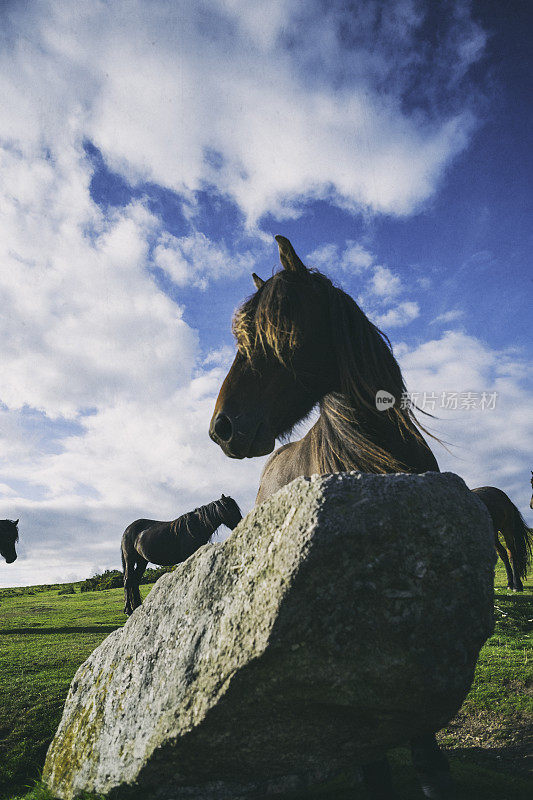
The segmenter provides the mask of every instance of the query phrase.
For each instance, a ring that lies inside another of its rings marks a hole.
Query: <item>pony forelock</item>
[[[232,327],[239,351],[251,362],[258,351],[264,354],[270,351],[281,363],[286,363],[291,351],[301,343],[304,332],[303,308],[300,290],[303,275],[295,277],[281,270],[263,285],[257,293],[243,303],[234,315]]]

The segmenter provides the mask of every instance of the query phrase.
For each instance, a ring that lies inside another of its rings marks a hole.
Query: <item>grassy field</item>
[[[0,589],[0,800],[49,800],[50,795],[38,785],[29,790],[39,778],[47,747],[57,727],[67,689],[77,668],[108,633],[124,623],[121,589],[60,595],[56,589],[6,597],[6,591]],[[513,594],[504,588],[504,574],[499,564],[496,580],[496,631],[481,653],[474,685],[459,715],[440,736],[441,743],[448,748],[454,774],[461,787],[459,797],[470,800],[529,800],[533,795],[526,773],[526,754],[532,752],[533,686],[533,654],[530,637],[533,587],[530,580],[523,595]],[[396,782],[402,800],[420,798],[405,751],[399,750],[391,756]],[[353,800],[353,790],[343,789],[342,784],[312,797]],[[152,586],[142,586],[142,592],[145,597]]]
[[[122,590],[114,590],[59,595],[57,590],[39,591],[32,595],[5,597],[0,590],[0,735],[0,799],[10,800],[39,777],[48,745],[58,724],[67,690],[77,668],[109,633],[124,623]],[[141,589],[145,597],[151,587],[144,585]]]

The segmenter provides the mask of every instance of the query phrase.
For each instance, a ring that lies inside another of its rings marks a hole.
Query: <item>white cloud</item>
[[[253,504],[264,459],[237,461],[228,459],[207,435],[216,395],[224,374],[219,367],[195,377],[186,385],[165,397],[153,397],[147,392],[135,399],[120,399],[77,421],[83,429],[61,437],[59,450],[49,446],[39,449],[29,447],[10,463],[7,475],[9,492],[3,493],[0,509],[8,516],[14,512],[21,517],[20,558],[0,577],[5,586],[65,579],[66,573],[75,573],[80,579],[88,576],[94,564],[119,567],[120,536],[128,523],[143,516],[159,519],[172,519],[225,493],[235,497],[246,512]]]
[[[466,144],[474,121],[466,105],[457,101],[450,77],[451,65],[459,76],[480,54],[484,37],[466,14],[454,22],[453,13],[445,16],[449,27],[442,31],[440,56],[425,63],[424,99],[409,113],[402,95],[417,96],[409,82],[414,58],[421,65],[428,56],[418,38],[425,16],[413,3],[397,2],[378,15],[374,2],[360,3],[357,9],[335,4],[326,12],[313,2],[305,6],[292,0],[270,3],[267,15],[247,0],[143,3],[139,0],[118,0],[114,4],[42,1],[28,6],[12,7],[8,11],[18,42],[2,54],[1,86],[11,109],[0,123],[0,137],[24,142],[26,148],[63,146],[88,136],[102,151],[109,164],[132,181],[149,180],[191,196],[190,192],[210,186],[237,203],[251,224],[268,211],[280,217],[293,217],[309,198],[323,198],[351,211],[363,209],[401,215],[409,213],[432,194],[447,164]],[[449,116],[440,116],[436,106],[428,112],[428,98],[435,87],[450,94]]]
[[[171,280],[179,286],[192,285],[205,290],[209,284],[210,279],[217,279],[223,276],[235,277],[246,271],[253,272],[254,258],[250,252],[231,255],[224,243],[215,243],[201,232],[195,232],[187,236],[175,237],[168,233],[162,234],[153,255],[154,263],[168,274]]]
[[[197,335],[182,321],[181,310],[159,289],[146,270],[150,237],[156,234],[160,223],[140,204],[134,204],[105,218],[90,199],[88,188],[90,171],[87,164],[72,151],[52,165],[45,157],[26,158],[6,148],[0,152],[4,191],[2,219],[0,223],[0,256],[3,267],[0,283],[1,302],[6,311],[0,322],[4,369],[9,376],[0,389],[0,400],[10,408],[22,408],[25,404],[45,411],[50,415],[75,415],[80,408],[98,406],[122,396],[135,396],[149,388],[154,396],[167,393],[190,376],[197,348]],[[25,194],[25,180],[31,174],[32,191]],[[23,191],[19,193],[21,175]]]
[[[384,313],[372,317],[376,324],[385,331],[389,328],[398,327],[408,324],[420,315],[420,309],[418,303],[413,301],[404,301],[393,307]]]
[[[434,443],[430,443],[438,456],[440,467],[460,474],[471,488],[484,485],[493,485],[507,492],[513,501],[524,511],[529,502],[530,488],[528,484],[533,437],[533,421],[529,412],[531,407],[531,387],[528,383],[528,364],[518,352],[494,350],[475,337],[459,332],[447,332],[441,338],[428,341],[414,348],[403,345],[394,348],[401,365],[409,392],[418,393],[418,406],[423,400],[423,392],[433,393],[468,392],[477,393],[477,407],[471,410],[460,409],[460,400],[458,410],[441,408],[439,398],[434,411],[427,407],[438,419],[431,420],[419,414],[419,420],[434,433],[451,445],[451,454]],[[480,410],[481,392],[497,393],[495,409]]]
[[[426,276],[423,277],[415,279],[417,284],[421,289],[426,290],[430,289],[432,285],[432,283],[431,279]]]
[[[385,300],[389,300],[397,296],[402,290],[402,282],[399,276],[394,274],[389,268],[379,265],[374,268],[373,274],[368,286],[368,290],[373,294]]]
[[[420,315],[420,308],[418,302],[407,300],[397,303],[397,298],[404,290],[402,278],[395,271],[384,265],[376,264],[373,254],[365,247],[359,243],[349,240],[343,249],[332,243],[328,243],[316,249],[306,257],[307,264],[321,269],[328,273],[344,273],[348,276],[357,276],[360,289],[357,301],[367,315],[380,327],[384,329],[404,326]]]
[[[25,156],[12,148],[1,149],[3,218],[0,224],[0,296],[6,312],[0,320],[0,344],[6,377],[0,388],[1,452],[2,464],[0,516],[21,518],[20,558],[0,579],[10,585],[57,580],[73,574],[85,578],[94,564],[117,565],[121,532],[132,519],[144,515],[173,518],[224,493],[235,495],[245,508],[253,503],[262,461],[244,464],[229,461],[208,438],[209,420],[223,375],[220,365],[229,355],[226,350],[211,355],[198,373],[199,335],[184,322],[181,308],[159,289],[150,271],[150,247],[168,247],[169,239],[160,222],[140,201],[106,215],[90,199],[90,164],[71,147],[54,163],[43,152]],[[196,274],[214,278],[249,265],[245,256],[232,260],[227,249],[197,234],[179,241]]]
[[[202,366],[206,367],[219,366],[228,370],[235,356],[235,349],[226,345],[216,350],[213,350],[207,354],[202,363]]]
[[[345,247],[341,252],[336,244],[330,243],[321,246],[308,254],[305,260],[307,265],[328,272],[341,270],[353,274],[359,274],[366,270],[373,262],[373,256],[362,244],[348,240]]]
[[[358,243],[348,242],[345,250],[342,256],[341,265],[345,271],[349,271],[360,272],[366,269],[372,264],[373,258],[369,251],[364,247]]]
[[[230,480],[233,491],[249,492],[254,489],[237,477],[242,467],[227,459],[207,435],[215,398],[223,376],[219,368],[202,374],[180,389],[165,397],[156,399],[146,394],[137,399],[119,400],[80,420],[83,431],[62,438],[60,453],[46,452],[11,465],[10,476],[15,481],[19,478],[44,488],[48,503],[60,503],[67,507],[74,506],[79,499],[80,486],[91,488],[84,503],[88,508],[107,508],[142,509],[183,510],[183,498],[205,497],[205,502],[212,499],[217,491],[226,491]],[[255,461],[250,471],[255,474],[260,467]],[[249,468],[244,468],[245,476],[249,479]]]
[[[308,267],[313,267],[325,271],[331,270],[335,268],[339,261],[339,251],[338,246],[332,243],[328,243],[317,248],[307,255],[305,259],[305,262]]]
[[[448,311],[440,314],[432,320],[431,319],[431,324],[446,323],[458,320],[464,316],[464,312],[460,309],[452,309]]]

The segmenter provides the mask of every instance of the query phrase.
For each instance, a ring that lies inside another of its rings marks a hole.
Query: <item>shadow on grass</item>
[[[488,764],[498,757],[496,753],[485,751],[481,748],[467,748],[448,753],[453,776],[456,784],[456,800],[532,800],[532,783],[526,776],[491,768]],[[275,796],[275,800],[368,800],[367,794],[362,783],[355,784],[346,776],[340,775],[336,779],[323,786],[301,793],[293,793]],[[422,794],[411,765],[408,750],[401,749],[393,752],[390,757],[394,783],[397,792],[398,800],[421,800]],[[0,800],[58,800],[42,784],[38,784],[27,793],[21,793],[14,797],[0,794]],[[144,790],[142,794],[128,793],[128,800],[150,800]],[[101,795],[83,794],[78,800],[105,800]],[[483,759],[487,760],[487,766],[479,762]]]
[[[456,786],[456,800],[531,800],[533,787],[531,781],[525,774],[519,775],[506,771],[493,768],[497,754],[492,751],[488,752],[480,748],[467,748],[447,753]],[[394,784],[399,800],[422,800],[422,794],[410,761],[410,756],[407,750],[399,749],[390,754],[390,759]],[[292,794],[276,798],[276,800],[369,800],[362,783],[352,787],[341,777],[334,783],[303,794]],[[482,759],[487,763],[481,764]]]
[[[1,635],[34,634],[57,634],[88,633],[110,633],[123,626],[120,625],[109,625],[105,624],[97,625],[81,626],[43,627],[30,627],[2,628],[0,631]]]

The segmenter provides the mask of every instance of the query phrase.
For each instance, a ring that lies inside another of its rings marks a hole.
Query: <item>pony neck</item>
[[[216,500],[199,508],[198,511],[202,520],[205,524],[211,528],[213,533],[222,523],[222,513],[220,507],[220,500]]]
[[[355,401],[349,395],[339,392],[333,392],[326,395],[320,403],[320,416],[314,428],[316,456],[324,473],[351,470],[373,473],[414,472],[439,469],[428,446],[411,419],[408,411],[382,412]]]

